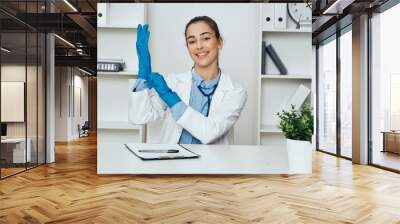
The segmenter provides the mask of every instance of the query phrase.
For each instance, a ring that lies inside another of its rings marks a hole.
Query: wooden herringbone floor
[[[400,223],[400,175],[375,168],[366,166],[352,165],[350,161],[340,159],[321,153],[314,153],[314,173],[310,175],[281,176],[277,175],[195,176],[97,176],[96,171],[96,139],[92,137],[66,144],[57,144],[56,163],[40,167],[7,179],[0,181],[0,223],[174,223],[308,223]]]

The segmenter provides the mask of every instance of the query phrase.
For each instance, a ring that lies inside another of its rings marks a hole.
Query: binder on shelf
[[[291,105],[294,105],[294,109],[297,110],[302,106],[309,95],[311,91],[310,89],[305,86],[301,84],[299,86],[286,104],[284,108],[284,110],[286,110],[287,111],[291,109]]]
[[[287,75],[288,73],[286,68],[282,61],[271,44],[267,45],[269,46],[266,46],[265,50],[271,58],[274,63],[278,69],[281,75]]]
[[[118,72],[123,71],[126,67],[125,62],[121,59],[99,59],[97,62],[97,71],[104,72]]]
[[[262,41],[262,57],[261,70],[261,74],[265,75],[266,73],[266,42],[264,41]]]

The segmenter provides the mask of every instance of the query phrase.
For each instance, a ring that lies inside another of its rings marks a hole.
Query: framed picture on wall
[[[1,82],[1,122],[24,122],[24,115],[25,87],[25,82]]]

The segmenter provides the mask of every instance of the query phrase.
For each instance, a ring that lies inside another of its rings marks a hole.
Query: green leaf
[[[311,142],[313,132],[314,124],[314,119],[311,106],[309,104],[305,104],[300,110],[295,110],[294,105],[291,105],[291,109],[288,111],[283,110],[276,115],[280,118],[279,127],[283,132],[286,138],[296,140],[309,141]]]

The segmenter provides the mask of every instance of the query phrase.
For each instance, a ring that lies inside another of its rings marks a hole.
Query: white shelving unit
[[[115,76],[113,77],[120,76],[127,76],[133,78],[131,77],[136,78],[137,78],[137,76],[138,72],[136,71],[122,71],[118,72],[97,72],[97,76],[111,76],[109,77]]]
[[[282,32],[297,33],[308,33],[311,31],[308,29],[264,29],[261,31],[266,32]]]
[[[98,129],[116,129],[133,130],[141,130],[143,127],[143,125],[134,125],[129,122],[123,121],[102,121],[100,120],[99,122]]]
[[[263,133],[282,133],[282,132],[277,126],[273,125],[263,125],[261,124],[260,128],[260,132]]]
[[[301,79],[310,80],[313,78],[308,75],[276,75],[270,74],[264,75],[260,74],[260,78],[263,79]]]
[[[146,22],[146,9],[145,4],[99,3],[98,6],[98,34],[97,32],[98,59],[122,59],[126,65],[126,70],[119,72],[97,72],[97,112],[98,120],[97,141],[98,159],[105,155],[104,151],[109,149],[111,145],[116,143],[121,145],[131,142],[146,142],[146,126],[142,125],[132,125],[128,119],[128,108],[130,96],[134,82],[137,78],[137,59],[135,43],[136,43],[136,29],[138,25]],[[98,170],[101,170],[104,164],[98,163]],[[97,161],[107,161],[104,158]]]
[[[287,69],[289,75],[281,75],[267,53],[266,58],[266,74],[261,74],[262,56],[260,50],[259,55],[259,68],[258,101],[258,137],[257,135],[258,144],[267,145],[283,145],[286,143],[284,135],[278,126],[279,120],[277,113],[282,111],[286,106],[300,85],[304,85],[311,90],[313,80],[312,75],[312,48],[311,27],[303,27],[296,29],[294,24],[287,13],[286,7],[286,3],[280,3],[278,4],[262,4],[260,7],[260,19],[259,50],[262,46],[262,41],[266,41],[266,45],[271,44]],[[308,96],[307,101],[309,102],[312,97]]]

